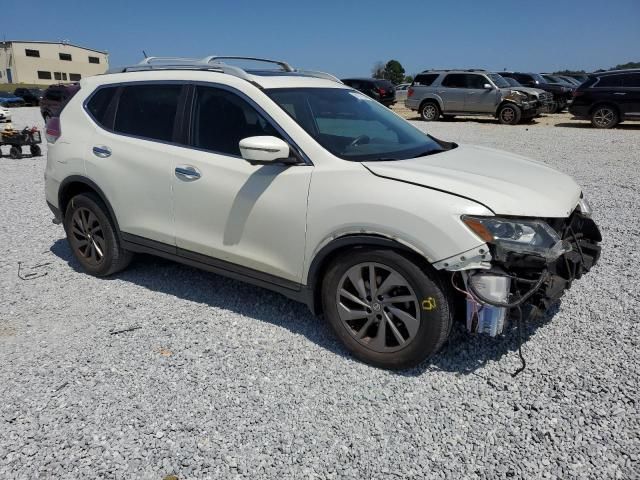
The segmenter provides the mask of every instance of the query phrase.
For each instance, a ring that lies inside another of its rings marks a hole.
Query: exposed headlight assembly
[[[554,261],[563,254],[571,250],[570,244],[563,242],[557,233],[545,222],[538,220],[510,219],[495,217],[484,217],[462,216],[462,220],[465,224],[469,228],[485,242],[495,245],[496,249],[496,258],[505,259],[507,253],[511,252],[541,256],[549,262]]]

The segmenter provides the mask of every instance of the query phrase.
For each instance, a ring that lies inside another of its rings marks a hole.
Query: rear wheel
[[[518,106],[513,104],[507,103],[500,108],[498,112],[498,118],[501,124],[514,125],[520,122],[522,115],[522,111]]]
[[[39,146],[37,145],[33,145],[31,146],[30,147],[30,152],[32,156],[40,156],[41,154],[41,150]]]
[[[451,324],[451,313],[444,288],[435,274],[418,266],[404,255],[390,250],[357,250],[340,256],[331,264],[323,280],[322,299],[325,316],[339,338],[360,360],[382,368],[408,368],[416,365],[438,351],[448,336]]]
[[[602,105],[595,108],[592,113],[591,118],[591,122],[593,126],[597,128],[607,129],[613,127],[619,123],[619,116],[616,110],[612,106],[606,105]]]
[[[133,255],[121,247],[114,225],[108,215],[106,207],[97,195],[89,192],[75,196],[69,201],[64,218],[64,225],[68,240],[74,255],[85,271],[92,275],[99,276],[108,276],[127,267]]]
[[[10,149],[10,158],[14,159],[18,159],[22,158],[22,153],[21,148],[16,146],[12,146]]]
[[[440,111],[439,107],[436,103],[432,101],[428,101],[421,105],[420,110],[420,114],[421,118],[425,121],[434,121],[438,119],[440,115]]]

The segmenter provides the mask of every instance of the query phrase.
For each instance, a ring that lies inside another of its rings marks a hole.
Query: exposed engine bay
[[[517,309],[521,319],[522,313],[521,308],[527,306],[540,311],[547,311],[576,280],[589,271],[598,261],[601,250],[601,234],[596,224],[590,217],[590,209],[583,199],[568,218],[515,219],[503,218],[467,218],[462,220],[482,238],[486,240],[490,250],[475,268],[459,269],[452,273],[451,280],[455,289],[466,296],[466,328],[473,333],[486,333],[492,336],[500,335],[507,327],[510,310]]]

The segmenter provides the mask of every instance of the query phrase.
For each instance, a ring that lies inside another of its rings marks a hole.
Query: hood
[[[518,86],[514,86],[510,88],[513,90],[519,91],[537,96],[538,96],[542,93],[545,93],[545,91],[540,89],[530,87]]]
[[[362,163],[374,174],[386,178],[417,184],[468,198],[484,205],[498,215],[507,215],[531,217],[567,217],[576,206],[582,191],[571,177],[541,163],[519,155],[484,147],[463,145],[451,150],[428,156],[405,160]]]

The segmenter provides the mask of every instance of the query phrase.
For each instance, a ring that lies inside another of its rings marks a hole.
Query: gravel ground
[[[79,272],[59,226],[53,225],[43,197],[44,158],[0,159],[0,386],[0,477],[5,478],[162,478],[173,473],[180,478],[432,478],[436,479],[557,478],[639,478],[640,422],[637,391],[640,384],[638,315],[640,308],[638,283],[640,184],[640,132],[631,127],[606,131],[538,125],[510,127],[472,121],[417,123],[443,139],[498,147],[540,159],[575,177],[583,185],[604,235],[602,262],[567,293],[552,319],[529,325],[523,350],[529,367],[514,380],[510,375],[519,365],[515,331],[497,339],[470,336],[459,330],[431,363],[400,373],[382,371],[354,361],[325,326],[304,307],[267,291],[158,259],[142,256],[126,271],[109,279],[96,279]],[[14,126],[42,123],[36,108],[15,110]],[[17,277],[18,262],[23,262],[21,275],[37,274],[24,281]],[[113,334],[133,326],[140,329]]]

